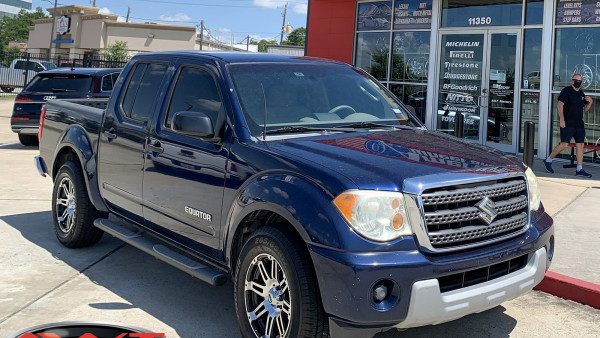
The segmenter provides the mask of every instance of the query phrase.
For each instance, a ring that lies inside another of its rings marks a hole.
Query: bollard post
[[[23,87],[24,89],[27,85],[29,81],[30,60],[30,54],[31,53],[27,52],[26,57],[26,65],[24,71],[24,82]]]
[[[535,129],[535,123],[530,121],[525,122],[524,131],[524,143],[523,158],[523,162],[529,167],[533,167],[534,155]]]
[[[461,113],[456,113],[455,117],[454,130],[454,135],[459,138],[464,138],[464,115]]]

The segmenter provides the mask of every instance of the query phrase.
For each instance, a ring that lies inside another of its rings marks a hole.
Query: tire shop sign
[[[600,1],[594,0],[557,0],[556,13],[556,25],[569,25],[592,24],[600,24]]]

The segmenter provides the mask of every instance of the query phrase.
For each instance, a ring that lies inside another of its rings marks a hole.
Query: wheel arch
[[[88,137],[87,133],[80,125],[73,125],[65,131],[59,140],[55,153],[50,174],[54,180],[59,169],[66,161],[72,158],[75,159],[80,168],[84,174],[83,177],[90,200],[97,210],[105,212],[108,210],[100,195],[97,179],[96,171],[97,169],[94,149],[91,142]]]
[[[247,238],[257,229],[264,226],[271,226],[276,227],[296,240],[302,242],[302,247],[308,251],[308,243],[314,243],[337,248],[342,246],[337,220],[329,216],[336,215],[332,202],[332,195],[317,184],[299,175],[280,172],[271,172],[258,175],[245,184],[239,191],[233,201],[225,222],[226,228],[223,241],[226,263],[230,268],[234,269],[240,251]]]

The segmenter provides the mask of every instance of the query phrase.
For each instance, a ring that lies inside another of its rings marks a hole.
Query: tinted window
[[[142,121],[148,120],[152,114],[155,106],[156,99],[168,67],[164,64],[151,64],[147,66],[138,88],[137,93],[131,112],[131,118]]]
[[[92,80],[90,76],[74,75],[66,75],[46,74],[36,76],[26,88],[25,91],[36,92],[76,92],[85,93],[90,90]]]
[[[25,61],[17,61],[15,64],[14,69],[25,69]]]
[[[218,89],[212,76],[204,70],[198,68],[186,67],[181,71],[174,89],[165,124],[170,129],[171,121],[175,113],[185,111],[202,112],[212,119],[213,127],[215,127],[222,109],[222,101]]]
[[[133,71],[129,81],[125,95],[122,102],[122,107],[123,111],[126,116],[131,117],[131,112],[139,87],[141,80],[146,69],[148,65],[146,64],[137,64],[134,71]]]
[[[104,76],[102,79],[102,91],[112,91],[117,81],[119,74],[120,73],[112,73],[114,74],[109,74]]]

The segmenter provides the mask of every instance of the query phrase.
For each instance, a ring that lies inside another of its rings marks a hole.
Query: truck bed
[[[51,174],[53,166],[53,158],[59,141],[63,138],[67,131],[73,128],[77,128],[69,133],[83,134],[91,144],[94,151],[97,149],[97,143],[104,112],[109,99],[66,99],[64,100],[51,100],[46,105],[46,117],[44,123],[43,137],[40,143],[40,154],[46,162],[47,167]]]

